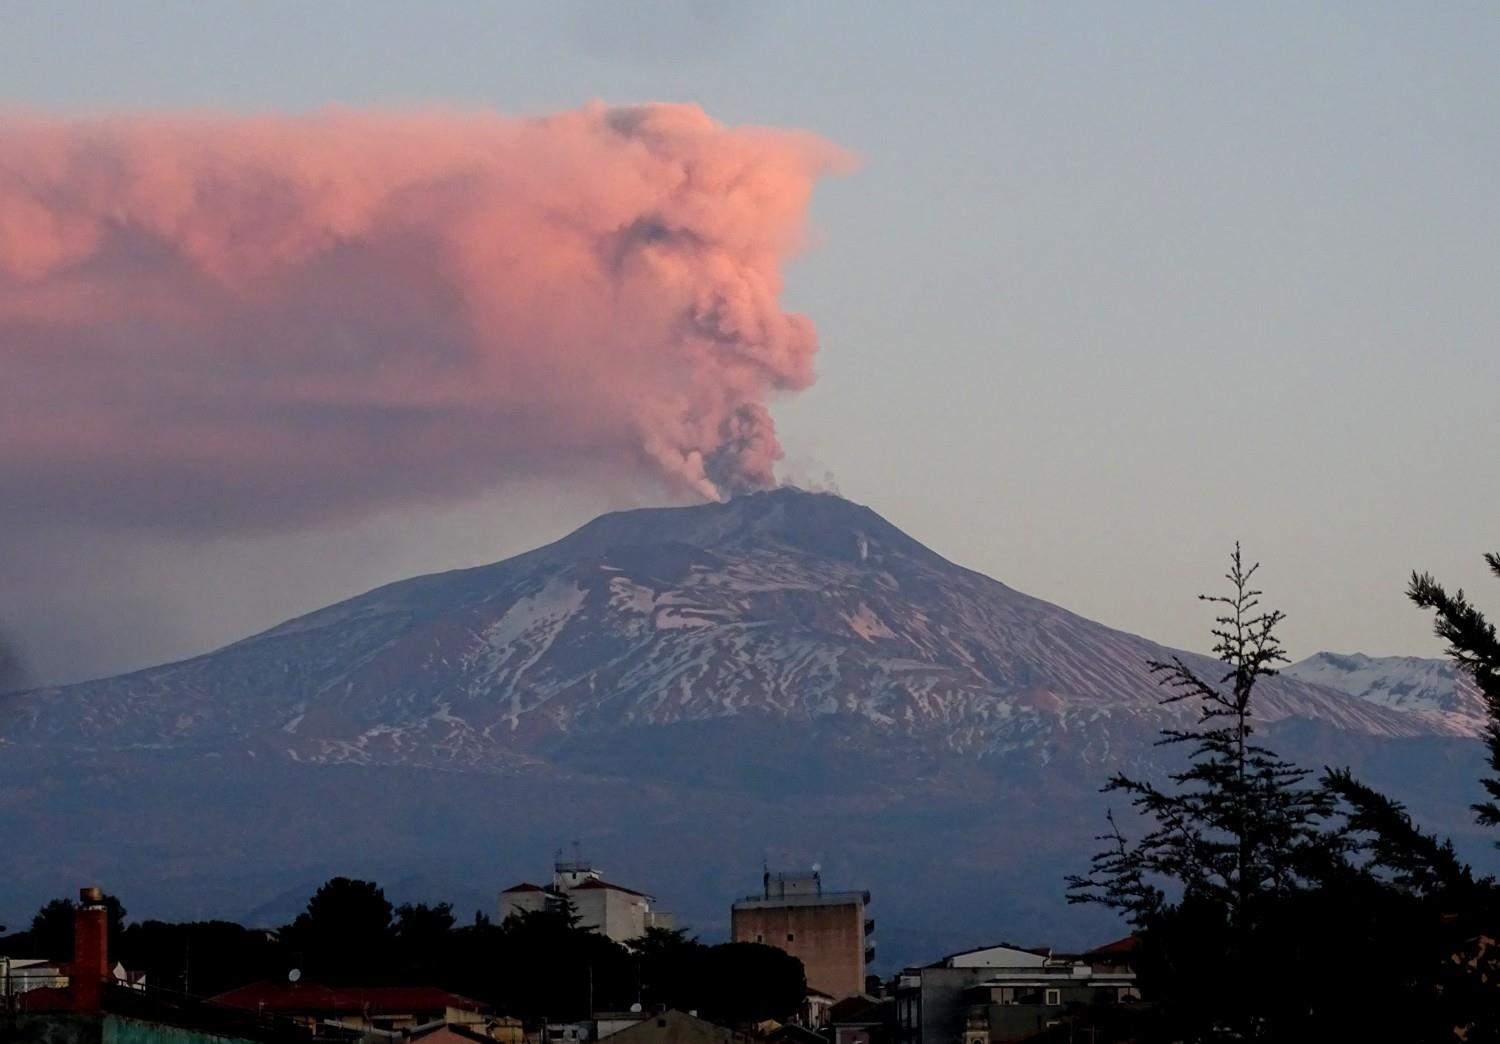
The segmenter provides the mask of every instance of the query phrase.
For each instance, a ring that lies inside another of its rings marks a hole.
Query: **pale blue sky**
[[[822,184],[813,207],[819,245],[790,269],[787,302],[814,318],[822,339],[818,386],[774,410],[795,467],[821,474],[949,557],[1089,616],[1178,645],[1204,647],[1207,619],[1191,595],[1214,582],[1233,539],[1264,561],[1267,593],[1288,612],[1291,651],[1436,652],[1425,621],[1400,595],[1414,565],[1474,587],[1500,610],[1500,587],[1482,580],[1479,553],[1500,547],[1500,293],[1500,130],[1500,8],[1492,4],[860,4],[66,3],[0,4],[0,98],[8,105],[62,111],[135,108],[306,109],[328,104],[486,107],[532,114],[589,101],[696,101],[721,120],[810,128],[859,154],[859,172]],[[554,489],[321,533],[192,546],[56,533],[0,561],[0,619],[19,631],[39,677],[72,676],[190,653],[408,572],[492,560],[549,538],[608,504],[594,490]]]

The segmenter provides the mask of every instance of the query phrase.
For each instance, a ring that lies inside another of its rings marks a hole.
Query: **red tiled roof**
[[[1084,956],[1108,956],[1125,955],[1133,952],[1138,948],[1139,938],[1133,934],[1095,948],[1087,952]]]
[[[612,890],[649,899],[653,897],[648,894],[598,879],[590,879],[577,886],[576,890],[599,890],[603,889]]]
[[[70,990],[66,988],[48,987],[38,987],[18,993],[14,999],[20,1011],[50,1012],[71,1011],[74,1006],[73,998]]]
[[[279,1013],[315,1013],[360,1012],[404,1014],[442,1010],[449,1007],[478,1012],[485,1007],[478,1001],[434,987],[329,987],[313,983],[263,981],[235,989],[211,998],[210,1003],[232,1008]]]

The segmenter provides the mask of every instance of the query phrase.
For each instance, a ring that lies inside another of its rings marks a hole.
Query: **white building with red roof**
[[[552,883],[547,887],[524,882],[500,892],[498,905],[500,921],[522,913],[561,908],[570,902],[578,917],[579,926],[602,934],[619,943],[624,943],[642,936],[651,927],[671,929],[676,921],[670,912],[653,909],[654,897],[646,893],[606,881],[599,870],[586,861],[555,862]]]

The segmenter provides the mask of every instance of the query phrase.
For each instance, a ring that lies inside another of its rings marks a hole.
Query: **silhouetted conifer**
[[[1103,792],[1125,794],[1147,826],[1139,840],[1128,841],[1111,813],[1105,849],[1094,857],[1089,875],[1069,877],[1069,902],[1099,903],[1121,911],[1133,925],[1144,925],[1172,896],[1221,905],[1229,931],[1248,929],[1264,899],[1296,888],[1310,868],[1327,857],[1334,842],[1320,826],[1332,807],[1326,791],[1304,784],[1309,774],[1252,740],[1252,699],[1257,682],[1276,673],[1274,665],[1286,659],[1274,632],[1284,614],[1260,609],[1260,593],[1249,586],[1258,566],[1245,567],[1237,544],[1227,576],[1232,593],[1199,598],[1223,608],[1213,630],[1214,650],[1227,669],[1217,683],[1203,677],[1179,658],[1150,664],[1167,690],[1163,705],[1192,701],[1199,708],[1196,728],[1163,730],[1159,746],[1188,748],[1187,767],[1170,775],[1170,788],[1123,774],[1112,776]]]
[[[1435,634],[1448,643],[1448,654],[1459,666],[1473,677],[1487,705],[1489,721],[1485,736],[1490,767],[1496,774],[1481,780],[1490,800],[1473,805],[1477,820],[1483,825],[1500,826],[1500,640],[1495,627],[1480,610],[1469,602],[1461,588],[1450,594],[1430,574],[1413,572],[1407,596],[1416,604],[1435,611]],[[1485,554],[1486,563],[1496,577],[1500,579],[1500,553]]]

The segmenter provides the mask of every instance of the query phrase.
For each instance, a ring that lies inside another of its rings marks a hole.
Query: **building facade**
[[[564,908],[570,902],[579,920],[579,926],[604,935],[616,942],[623,943],[642,937],[649,928],[671,929],[675,924],[674,914],[653,908],[654,899],[651,895],[604,880],[602,872],[586,861],[555,862],[552,883],[546,887],[524,882],[500,892],[498,906],[500,922],[522,913]]]
[[[764,943],[782,950],[802,961],[809,987],[841,1000],[864,991],[866,968],[874,953],[873,922],[865,916],[871,895],[864,891],[824,892],[819,870],[806,873],[764,873],[762,895],[746,897],[734,903],[731,910],[732,939],[736,942]]]
[[[903,971],[896,982],[896,1027],[899,1044],[998,1044],[1021,1040],[1062,1022],[1081,1010],[1092,1012],[1137,1000],[1135,977],[1126,964],[1128,949],[1116,943],[1109,947],[1075,958],[1053,956],[1050,951],[999,945],[952,955],[932,964]]]

